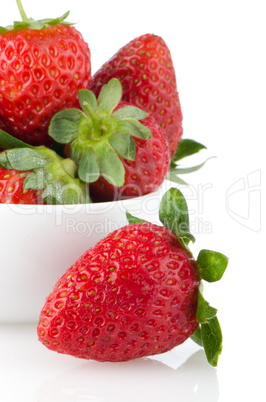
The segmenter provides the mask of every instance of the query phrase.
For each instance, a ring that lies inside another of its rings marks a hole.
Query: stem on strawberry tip
[[[93,129],[91,131],[91,137],[93,140],[97,140],[101,139],[102,135],[102,133],[100,129],[99,128],[99,122],[95,115],[94,111],[93,110],[90,106],[88,102],[84,101],[82,104],[85,109],[90,117]]]
[[[24,23],[25,22],[29,22],[29,19],[26,14],[22,4],[21,0],[16,0],[17,5],[22,19]]]

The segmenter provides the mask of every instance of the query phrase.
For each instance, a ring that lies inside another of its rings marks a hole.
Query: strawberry
[[[22,172],[12,169],[10,170],[0,167],[0,204],[38,204],[43,203],[41,196],[40,191],[36,190],[24,190],[23,186],[26,178],[31,172],[27,171]]]
[[[222,348],[222,340],[221,329],[216,315],[217,311],[204,300],[200,287],[201,279],[205,279],[210,282],[220,279],[227,265],[227,258],[223,254],[205,250],[201,250],[196,262],[187,246],[189,241],[195,239],[189,232],[189,226],[186,201],[178,189],[170,189],[163,197],[160,207],[160,219],[165,226],[160,226],[139,220],[128,214],[129,225],[114,231],[81,256],[65,273],[54,286],[41,311],[37,331],[39,339],[48,349],[81,358],[115,362],[133,359],[165,352],[182,343],[190,336],[204,347],[209,363],[215,366]]]
[[[25,204],[74,204],[91,202],[87,190],[86,185],[76,177],[77,166],[70,158],[65,159],[61,157],[54,151],[44,146],[34,147],[27,144],[19,140],[0,130],[0,146],[7,149],[0,154],[0,203]]]
[[[15,22],[13,27],[0,28],[0,118],[7,127],[9,133],[24,141],[33,145],[51,145],[51,139],[47,134],[48,126],[51,118],[57,111],[77,105],[77,92],[79,88],[87,87],[91,78],[91,66],[90,51],[88,45],[83,39],[79,31],[65,21],[69,12],[57,19],[48,19],[37,21],[27,18],[20,1],[16,0],[24,22]]]
[[[133,161],[120,158],[123,164],[125,171],[125,181],[122,187],[115,186],[108,181],[101,175],[97,181],[90,184],[90,193],[92,197],[96,202],[105,201],[119,200],[148,194],[157,190],[164,180],[169,170],[170,164],[170,159],[164,132],[160,128],[154,119],[150,115],[140,122],[150,129],[153,138],[146,140],[135,138],[136,154]],[[126,104],[120,103],[119,108]]]
[[[102,86],[108,82],[113,77],[119,79],[122,84],[123,90],[122,100],[132,104],[151,114],[165,132],[169,143],[170,155],[174,155],[183,132],[182,123],[182,113],[176,83],[176,76],[170,52],[164,40],[159,36],[151,34],[147,34],[136,38],[124,46],[105,63],[93,76],[89,88],[98,96]]]
[[[160,128],[154,119],[145,112],[138,108],[121,101],[122,90],[121,83],[114,77],[102,89],[97,100],[92,91],[84,89],[79,91],[79,98],[82,111],[78,109],[70,109],[59,112],[52,118],[49,128],[49,135],[56,141],[62,144],[68,144],[69,155],[79,166],[78,170],[79,178],[90,185],[90,192],[96,201],[106,201],[147,194],[154,191],[161,185],[169,170],[170,164],[170,157],[164,132]]]

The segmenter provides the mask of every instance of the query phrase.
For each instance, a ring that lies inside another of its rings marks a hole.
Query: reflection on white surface
[[[77,367],[64,372],[50,380],[45,381],[37,391],[35,402],[108,402],[128,402],[145,401],[160,402],[165,399],[170,402],[217,402],[219,396],[218,383],[215,369],[208,364],[203,351],[199,350],[177,369],[173,369],[166,364],[152,359],[141,359],[124,363],[101,363],[90,361],[82,363]],[[167,354],[172,362],[171,352]]]

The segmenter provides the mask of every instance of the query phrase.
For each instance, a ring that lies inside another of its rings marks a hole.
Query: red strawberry
[[[43,203],[41,196],[41,192],[38,190],[24,190],[23,185],[26,178],[29,175],[30,171],[25,171],[23,172],[12,169],[10,170],[0,167],[0,204],[38,204]]]
[[[64,21],[68,14],[67,12],[63,17],[53,20],[32,21],[28,19],[25,14],[22,14],[24,22],[16,23],[14,28],[0,28],[0,118],[8,128],[9,132],[14,134],[17,138],[34,145],[47,144],[51,143],[51,139],[47,134],[48,126],[51,118],[57,111],[77,105],[77,92],[79,88],[87,87],[91,78],[91,64],[89,47],[77,30]]]
[[[84,89],[79,91],[80,104],[83,110],[75,109],[65,110],[58,113],[52,118],[49,129],[49,133],[53,139],[62,144],[71,143],[67,148],[70,156],[79,166],[78,172],[80,179],[90,184],[90,192],[96,201],[106,201],[147,194],[154,191],[161,185],[169,170],[170,164],[170,158],[165,135],[154,119],[145,112],[131,105],[120,101],[122,92],[120,81],[114,78],[110,80],[108,84],[104,85],[97,100],[91,91]]]
[[[207,305],[199,289],[201,277],[201,258],[195,261],[190,251],[186,247],[186,242],[193,236],[183,231],[186,226],[187,215],[184,208],[184,200],[178,190],[173,189],[163,197],[160,214],[165,224],[169,223],[169,216],[181,203],[184,222],[179,226],[176,219],[171,224],[180,238],[168,228],[145,222],[132,223],[111,233],[77,260],[58,281],[47,299],[41,312],[37,331],[40,340],[48,349],[86,359],[94,359],[100,361],[122,361],[165,352],[182,343],[193,334],[207,346],[208,338],[204,325],[210,330],[210,322],[216,326],[216,346],[212,341],[212,349],[205,348],[207,356],[211,364],[215,365],[221,350],[221,340],[219,324],[215,316],[216,310]],[[208,253],[205,249],[203,259],[206,263]],[[203,306],[204,314],[199,313]],[[128,217],[134,222],[134,217]]]
[[[109,201],[140,196],[156,191],[163,182],[169,170],[170,164],[170,158],[165,135],[153,118],[149,116],[140,122],[150,129],[152,138],[147,140],[136,138],[134,140],[136,148],[136,155],[134,161],[132,161],[121,158],[125,171],[125,181],[123,187],[116,187],[108,181],[101,175],[99,179],[95,182],[90,184],[90,193],[96,202],[105,201]],[[125,106],[125,103],[118,106]]]
[[[151,34],[147,34],[134,39],[123,47],[94,74],[89,88],[98,96],[102,86],[108,82],[113,77],[119,79],[122,84],[123,90],[122,99],[150,113],[164,130],[166,134],[169,145],[171,157],[175,152],[183,132],[182,125],[182,115],[176,83],[176,77],[170,52],[165,42],[161,37]]]

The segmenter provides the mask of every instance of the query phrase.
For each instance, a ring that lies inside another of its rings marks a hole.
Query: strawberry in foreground
[[[86,185],[76,177],[77,166],[70,158],[63,159],[52,150],[44,146],[34,147],[14,138],[4,131],[0,130],[0,146],[7,149],[0,154],[0,203],[17,204],[68,204],[89,203],[90,199],[88,194]]]
[[[120,80],[123,88],[122,100],[134,105],[144,110],[154,118],[165,132],[169,146],[170,155],[173,156],[180,141],[183,132],[182,123],[182,113],[176,83],[176,76],[170,52],[164,40],[159,36],[151,34],[146,34],[134,39],[124,46],[94,74],[89,88],[98,96],[103,85],[107,83],[110,79],[115,77]]]
[[[26,16],[20,0],[16,0],[23,20],[22,22],[15,22],[13,26],[4,28],[0,26],[0,120],[6,125],[9,133],[24,141],[33,145],[51,145],[51,139],[47,133],[49,123],[52,117],[57,111],[77,105],[77,92],[79,88],[87,87],[91,79],[91,64],[90,51],[88,45],[83,39],[80,33],[69,23],[65,21],[69,13],[55,19],[47,19],[36,21]]]
[[[83,110],[73,109],[64,110],[56,114],[52,119],[49,128],[49,134],[57,143],[68,144],[69,157],[74,160],[79,167],[78,170],[79,178],[90,185],[90,193],[96,201],[107,201],[143,195],[156,191],[165,179],[170,167],[170,158],[165,135],[154,119],[141,109],[121,101],[122,90],[121,83],[114,77],[102,89],[97,100],[95,96],[91,91],[83,89],[78,92],[80,105]]]
[[[37,330],[39,339],[48,349],[81,358],[117,362],[165,352],[184,342],[190,336],[198,343],[203,345],[209,363],[216,367],[222,348],[222,333],[216,314],[217,310],[213,308],[204,300],[201,289],[201,279],[211,282],[221,279],[227,264],[228,260],[223,254],[203,249],[195,261],[188,247],[189,240],[195,240],[189,232],[188,212],[186,202],[180,191],[172,188],[162,198],[159,215],[161,222],[166,226],[159,226],[137,219],[128,214],[130,224],[111,233],[89,250],[75,262],[58,281],[47,299],[41,312]]]

